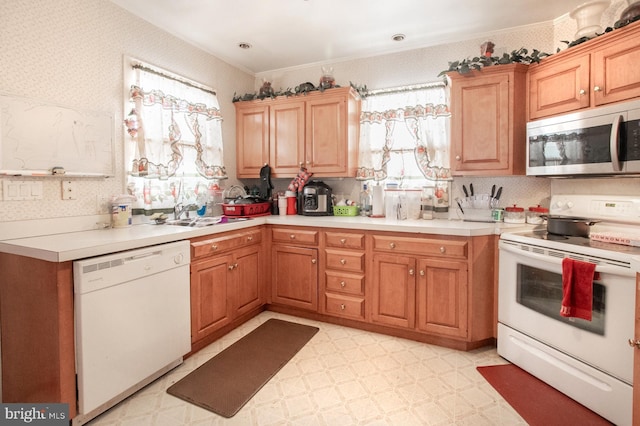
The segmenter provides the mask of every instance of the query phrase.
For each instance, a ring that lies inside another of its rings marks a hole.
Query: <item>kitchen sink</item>
[[[167,220],[165,224],[174,226],[178,226],[201,227],[210,226],[218,224],[231,223],[242,221],[250,220],[250,218],[243,217],[241,218],[232,218],[224,216],[220,217],[205,217],[187,218],[175,220]]]

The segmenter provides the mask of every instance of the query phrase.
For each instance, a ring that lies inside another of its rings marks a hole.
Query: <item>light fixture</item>
[[[399,42],[404,40],[405,39],[405,35],[403,34],[396,34],[392,36],[392,40]]]
[[[237,45],[242,49],[250,49],[252,47],[250,43],[245,42],[241,42]]]

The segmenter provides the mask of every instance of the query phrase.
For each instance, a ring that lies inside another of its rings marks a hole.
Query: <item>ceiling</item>
[[[486,0],[480,1],[458,0],[397,0],[392,2],[385,0],[110,0],[114,3],[145,20],[239,68],[255,74],[285,68],[379,55],[474,38],[494,31],[553,20],[567,13],[586,0]],[[391,39],[395,34],[405,34],[405,39],[400,42]],[[251,49],[240,49],[239,43],[250,43]]]

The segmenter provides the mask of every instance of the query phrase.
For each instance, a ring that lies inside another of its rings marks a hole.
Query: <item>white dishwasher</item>
[[[183,355],[190,351],[190,290],[189,277],[190,245],[187,240],[118,253],[74,262],[76,365],[78,389],[78,416],[73,420],[76,425],[83,424],[119,402],[181,363]]]

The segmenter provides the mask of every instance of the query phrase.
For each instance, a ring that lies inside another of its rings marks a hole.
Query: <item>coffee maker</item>
[[[299,207],[298,212],[303,215],[310,216],[324,216],[333,215],[332,188],[320,180],[312,180],[305,184],[299,197]]]

